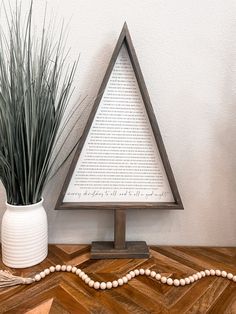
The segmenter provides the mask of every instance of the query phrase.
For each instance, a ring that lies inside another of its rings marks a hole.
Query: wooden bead
[[[186,282],[185,284],[185,279],[180,279],[180,284],[181,286],[185,286]]]
[[[128,282],[128,280],[126,276],[125,276],[123,277],[122,278],[123,282],[126,283]]]
[[[77,269],[77,267],[73,266],[71,271],[73,272],[71,273],[76,273]]]
[[[193,283],[195,281],[193,276],[189,276],[190,282]]]
[[[161,279],[161,275],[159,273],[157,274],[156,274],[155,278],[156,280],[160,280]]]
[[[140,275],[144,275],[145,273],[144,269],[140,269],[139,271]]]
[[[145,272],[146,275],[149,276],[151,272],[149,269],[146,269]]]
[[[92,280],[91,279],[88,283],[89,287],[93,287],[94,285],[94,281]]]
[[[202,271],[200,272],[203,278],[204,277],[206,276],[205,271]]]
[[[227,272],[226,271],[222,271],[221,274],[221,276],[225,278],[226,276],[227,278]]]
[[[155,271],[151,271],[150,275],[153,279],[154,277],[155,279],[156,273]]]
[[[61,267],[61,271],[66,271],[66,265],[62,265]]]
[[[71,272],[72,268],[71,264],[70,266],[69,264],[67,267],[66,265],[66,270],[67,272]]]
[[[103,281],[100,285],[100,289],[103,290],[105,290],[107,287],[106,283],[104,282]]]
[[[120,287],[121,286],[124,284],[124,283],[122,279],[121,278],[117,280]]]
[[[97,280],[97,282],[95,282],[93,286],[95,288],[93,289],[97,289],[96,290],[100,288],[100,284]]]
[[[161,278],[161,282],[164,283],[168,282],[167,281],[167,277],[163,276]]]
[[[173,282],[175,286],[179,286],[180,285],[180,281],[177,279],[176,278]]]
[[[50,266],[50,268],[49,269],[51,273],[55,272],[55,267],[54,266]]]
[[[205,272],[206,276],[210,276],[211,275],[210,270],[205,270]]]
[[[114,280],[112,283],[112,285],[114,288],[118,287],[119,283],[118,285],[118,281]]]
[[[112,287],[112,283],[110,282],[108,282],[106,283],[107,289],[111,289]]]
[[[60,271],[61,269],[61,265],[56,265],[56,268],[55,266],[56,271]]]
[[[230,281],[231,279],[232,281],[233,275],[232,273],[228,273],[227,276],[227,277]]]
[[[169,285],[173,285],[173,279],[172,278],[168,278],[167,281],[168,286]]]
[[[202,276],[200,272],[196,272],[198,273],[196,274],[199,280],[200,279],[202,278]]]
[[[133,279],[135,276],[135,275],[134,271],[130,271],[129,273]]]
[[[135,276],[138,276],[139,274],[139,270],[137,269],[134,270]]]
[[[221,271],[217,269],[215,272],[216,276],[221,276]]]
[[[81,278],[84,282],[85,280],[86,279],[88,278],[88,275],[87,274],[83,274]]]
[[[41,278],[40,274],[36,274],[34,278],[36,282],[37,281],[40,281],[41,279]]]

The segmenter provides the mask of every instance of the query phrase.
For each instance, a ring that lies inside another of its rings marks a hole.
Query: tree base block
[[[114,242],[92,242],[91,253],[91,259],[112,259],[127,258],[146,259],[150,256],[148,247],[145,241],[129,241],[125,242],[125,248],[123,249],[118,249],[114,247]]]

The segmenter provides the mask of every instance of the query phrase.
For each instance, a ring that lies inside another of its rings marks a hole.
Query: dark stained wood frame
[[[128,28],[125,22],[112,56],[103,80],[96,99],[85,128],[80,142],[79,143],[74,156],[64,183],[58,198],[55,209],[183,209],[183,205],[181,200],[175,180],[159,129],[149,96],[134,48]],[[83,202],[63,202],[63,200],[72,176],[92,123],[101,100],[111,73],[121,48],[124,43],[126,45],[129,55],[137,80],[150,122],[163,164],[175,202],[159,202],[155,203],[151,202],[92,202],[87,203]]]

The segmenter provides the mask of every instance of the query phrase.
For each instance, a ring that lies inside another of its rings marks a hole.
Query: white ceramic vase
[[[43,200],[35,204],[22,206],[16,206],[6,203],[7,208],[3,216],[1,231],[2,255],[3,262],[6,266],[14,268],[26,268],[37,264],[44,260],[48,253],[48,231],[47,216],[43,204]]]

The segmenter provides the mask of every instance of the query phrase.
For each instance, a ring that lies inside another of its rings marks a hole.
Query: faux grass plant
[[[54,44],[53,33],[45,30],[45,21],[40,36],[35,36],[32,31],[32,2],[26,20],[22,16],[21,8],[19,7],[7,14],[8,32],[0,31],[0,178],[5,188],[7,196],[7,202],[16,205],[26,205],[35,203],[41,200],[44,188],[51,174],[52,169],[55,165],[56,158],[60,152],[61,146],[55,155],[56,145],[71,115],[65,119],[65,113],[72,91],[71,87],[77,64],[75,61],[70,67],[66,65],[67,53],[64,46],[63,33],[63,26],[58,41]]]

